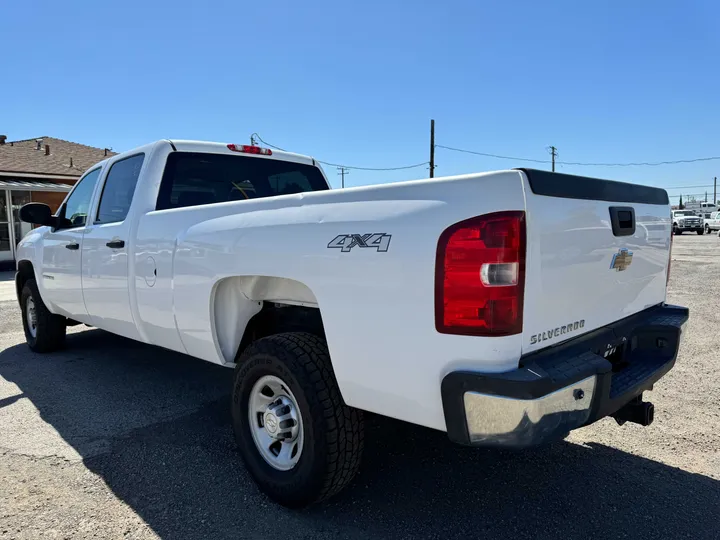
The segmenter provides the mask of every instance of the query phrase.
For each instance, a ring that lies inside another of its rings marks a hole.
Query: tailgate
[[[618,182],[524,169],[527,219],[527,246],[523,336],[523,353],[554,345],[624,318],[665,301],[671,234],[670,208],[667,193],[662,189]]]

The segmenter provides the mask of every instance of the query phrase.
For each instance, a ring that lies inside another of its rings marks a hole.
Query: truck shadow
[[[515,453],[464,448],[451,444],[443,433],[369,415],[362,472],[350,488],[330,502],[301,513],[280,509],[259,493],[240,461],[233,441],[228,408],[232,371],[95,330],[69,335],[67,350],[51,356],[33,355],[23,343],[0,352],[0,376],[18,385],[22,398],[30,399],[45,420],[83,457],[84,465],[95,473],[163,539],[201,538],[273,537],[279,534],[311,538],[454,538],[458,537],[567,538],[619,537],[638,538],[717,538],[720,534],[716,513],[720,505],[720,482],[598,444],[584,446],[563,442],[535,450]],[[0,405],[11,406],[14,399]]]

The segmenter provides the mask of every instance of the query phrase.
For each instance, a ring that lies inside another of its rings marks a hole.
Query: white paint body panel
[[[568,340],[626,317],[665,301],[671,224],[668,206],[660,205],[596,201],[540,196],[530,193],[527,202],[527,264],[525,293],[523,354]],[[613,236],[609,212],[610,206],[630,206],[635,209],[636,231],[632,236]],[[623,247],[633,253],[632,263],[625,271],[618,271],[611,268],[614,255]],[[555,336],[554,329],[577,321],[584,321],[583,329]],[[553,337],[533,344],[530,336],[552,332]]]
[[[588,321],[584,329],[607,323],[664,300],[667,244],[644,236],[617,242],[601,219],[609,204],[533,196],[523,172],[509,171],[254,199],[168,210],[154,210],[165,161],[173,147],[165,140],[143,148],[146,159],[126,223],[127,285],[129,312],[109,326],[109,317],[97,318],[98,326],[119,333],[117,323],[133,324],[136,339],[230,366],[247,323],[266,300],[320,308],[335,373],[344,400],[351,406],[445,431],[440,389],[442,378],[451,371],[503,372],[517,368],[520,355],[529,350],[529,334],[577,316]],[[525,210],[529,213],[524,332],[514,336],[490,338],[439,334],[434,319],[435,258],[439,235],[450,225],[488,212]],[[386,233],[393,236],[387,252],[356,248],[347,252],[327,247],[338,234]],[[620,276],[609,270],[610,258],[620,245],[638,249],[630,271]],[[37,272],[42,266],[42,232],[20,245],[21,258],[33,261]],[[178,151],[230,153],[223,144],[174,142]],[[670,231],[668,207],[637,208],[644,220],[661,219],[661,229]],[[93,265],[83,265],[89,283],[117,294],[120,281],[97,284]],[[257,156],[313,164],[311,158],[274,151],[273,157]]]
[[[704,220],[704,224],[707,225],[707,228],[712,231],[716,230],[720,230],[720,212],[712,212],[709,218]]]

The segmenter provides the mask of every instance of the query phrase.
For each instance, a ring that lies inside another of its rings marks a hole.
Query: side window
[[[70,222],[70,227],[81,227],[85,225],[94,188],[98,179],[101,169],[97,168],[81,178],[65,202],[65,216]]]
[[[126,217],[130,208],[142,164],[144,160],[144,154],[138,154],[116,162],[111,166],[104,184],[97,215],[96,222],[105,223],[122,222]]]

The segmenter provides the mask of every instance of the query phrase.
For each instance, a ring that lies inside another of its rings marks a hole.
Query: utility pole
[[[349,174],[350,171],[345,167],[337,167],[338,171],[338,175],[341,175],[341,187],[344,188],[344,179],[346,174]]]
[[[550,147],[550,151],[552,158],[552,172],[555,172],[555,160],[557,156],[557,151],[556,147],[552,146]]]
[[[251,134],[250,136],[250,140],[251,146],[257,146],[254,134]]]
[[[435,146],[434,140],[435,134],[435,123],[434,119],[431,119],[430,130],[430,159],[429,166],[430,170],[429,177],[432,178],[434,177],[435,160],[434,158]]]
[[[717,177],[714,177],[714,189],[713,204],[716,205],[717,205]]]

